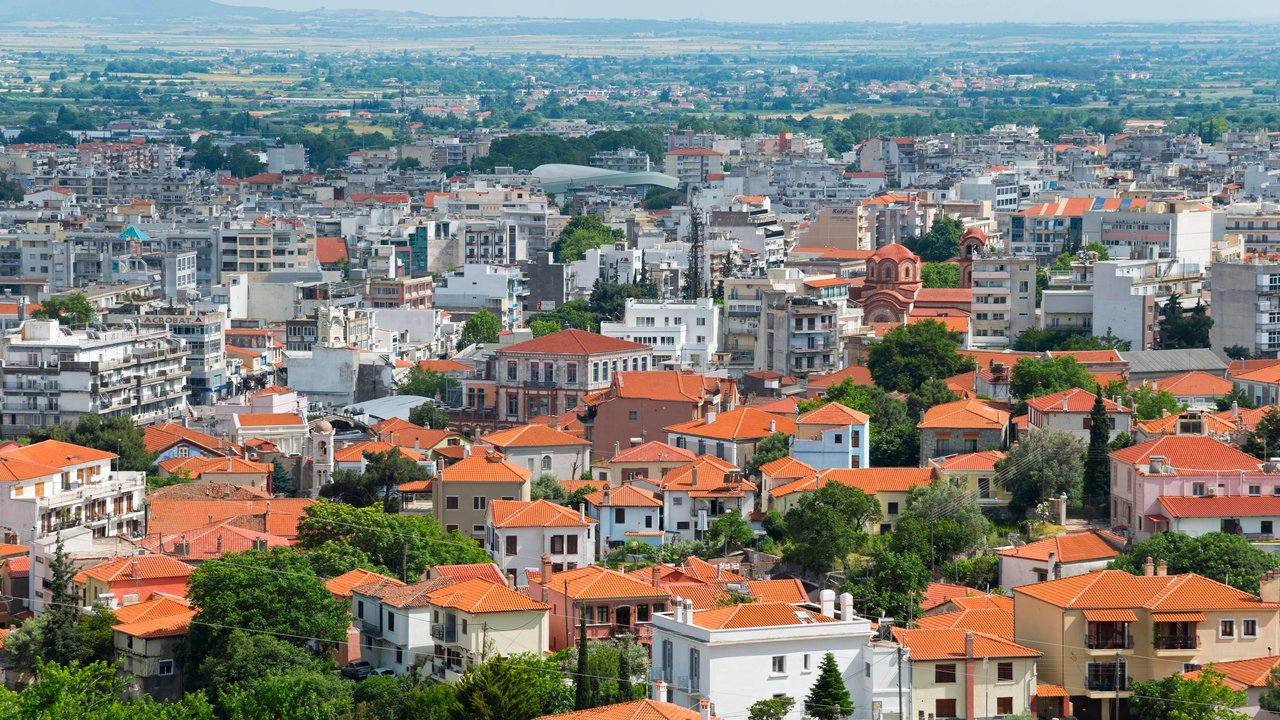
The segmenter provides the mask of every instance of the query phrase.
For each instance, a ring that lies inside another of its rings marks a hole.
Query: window
[[[807,653],[802,656],[802,670],[807,671],[811,670],[811,655]]]
[[[1235,638],[1235,621],[1230,619],[1220,620],[1219,631],[1219,637],[1225,639],[1227,638]]]
[[[1261,485],[1248,485],[1248,495],[1253,496],[1257,496],[1261,495]]]
[[[1192,485],[1192,495],[1197,497],[1205,495],[1205,483],[1201,482],[1193,482]]]
[[[389,611],[387,613],[387,631],[395,631],[395,615]]]
[[[461,627],[460,632],[464,635],[468,633],[468,621],[465,619],[461,619]]]
[[[513,360],[509,360],[507,363],[507,381],[515,381],[517,378],[517,362]]]
[[[887,504],[887,511],[889,515],[895,515],[899,514],[899,504],[896,502],[891,502]]]
[[[1001,682],[1012,682],[1014,679],[1013,662],[999,662],[997,665],[997,680]]]
[[[477,496],[473,498],[473,510],[485,510],[487,506],[487,498],[483,496]]]
[[[171,659],[164,659],[159,661],[158,666],[158,675],[163,676],[172,676],[174,673],[174,661]]]
[[[1265,535],[1269,535],[1273,534],[1273,521],[1266,520],[1264,521],[1260,521],[1260,533]]]
[[[773,674],[785,674],[785,656],[782,655],[772,656],[771,665],[771,670]]]
[[[634,421],[638,419],[638,412],[634,410],[630,410],[632,411],[628,411],[628,420]]]
[[[617,524],[621,524],[625,523],[625,508],[615,508],[614,513],[614,522]]]
[[[1009,715],[1013,713],[1013,697],[998,697],[996,701],[996,707],[997,715]]]
[[[596,609],[596,621],[600,624],[609,624],[609,606],[598,606]]]
[[[515,535],[505,536],[505,555],[509,556],[513,556],[517,554],[517,539]]]
[[[360,620],[364,618],[364,606],[363,601],[357,601],[357,616]]]
[[[576,535],[567,535],[567,550],[568,554],[577,554],[579,550],[579,537]]]
[[[673,506],[683,506],[683,497],[678,495],[672,498],[672,502]]]
[[[459,496],[447,496],[445,499],[445,508],[448,510],[455,510],[459,509]]]
[[[1241,622],[1241,637],[1248,638],[1257,638],[1257,619],[1243,619]]]
[[[564,535],[551,535],[550,552],[553,554],[564,554]]]
[[[843,443],[843,434],[839,433],[835,433],[833,438],[835,444],[839,445]]]
[[[879,529],[879,534],[884,535],[889,534],[892,530],[892,525],[888,523],[881,523]]]
[[[935,666],[935,678],[934,682],[937,684],[950,683],[956,682],[956,664],[939,664]]]
[[[401,648],[397,648],[395,652],[395,662],[398,666],[403,664],[403,651]]]
[[[939,719],[956,717],[957,700],[953,699],[937,699],[935,705],[935,717]]]
[[[866,662],[864,665],[864,673],[865,677],[870,678],[872,675],[872,666],[870,662]]]
[[[549,455],[544,455],[541,460],[541,470],[544,472],[550,471],[552,468],[552,457]]]
[[[569,362],[566,366],[566,383],[573,384],[577,383],[577,363]]]
[[[692,692],[700,692],[700,650],[691,648],[689,651],[689,690]]]
[[[672,680],[673,672],[673,643],[669,640],[663,640],[662,647],[662,662],[661,671],[663,681],[669,684]],[[661,610],[655,609],[655,612],[661,612]]]
[[[653,526],[653,515],[646,515],[644,519],[644,525],[646,529],[651,529]]]

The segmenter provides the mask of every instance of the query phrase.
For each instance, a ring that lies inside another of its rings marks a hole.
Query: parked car
[[[349,663],[340,670],[342,676],[352,679],[363,679],[371,675],[374,671],[373,665],[366,661],[361,660]]]
[[[395,671],[388,667],[379,667],[372,670],[370,674],[372,676],[395,676]]]

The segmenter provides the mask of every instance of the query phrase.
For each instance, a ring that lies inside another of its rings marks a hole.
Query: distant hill
[[[130,19],[150,18],[170,21],[191,18],[258,17],[284,15],[282,12],[264,8],[231,6],[208,0],[184,0],[178,3],[171,0],[118,0],[111,2],[100,0],[63,0],[37,5],[27,0],[0,0],[0,19],[11,21],[18,20]]]

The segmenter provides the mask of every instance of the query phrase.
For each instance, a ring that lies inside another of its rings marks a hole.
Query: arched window
[[[552,459],[550,455],[543,455],[541,462],[541,470],[546,473],[552,469]]]
[[[592,378],[593,382],[598,382],[600,379],[600,362],[592,362]]]

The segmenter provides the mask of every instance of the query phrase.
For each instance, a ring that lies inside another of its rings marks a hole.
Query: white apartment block
[[[1274,358],[1280,351],[1280,263],[1270,262],[1241,263],[1237,262],[1217,262],[1210,267],[1210,276],[1212,280],[1211,304],[1214,323],[1210,330],[1211,347],[1221,355],[1226,347],[1240,345],[1255,353]]]
[[[1259,211],[1250,213],[1237,213],[1229,209],[1223,220],[1223,235],[1237,235],[1243,243],[1244,252],[1271,254],[1280,252],[1280,213]]]
[[[131,417],[138,425],[179,418],[186,409],[187,345],[164,329],[131,327],[72,329],[62,327],[57,320],[30,320],[16,330],[0,338],[0,385],[3,389],[3,421],[0,425],[0,435],[23,436],[32,428],[74,422],[88,414]]]
[[[1029,257],[992,257],[975,257],[972,266],[972,295],[971,344],[973,349],[1000,350],[1011,347],[1018,334],[1036,325],[1036,261]]]
[[[655,363],[661,367],[702,372],[707,370],[713,356],[720,351],[720,337],[721,321],[720,309],[710,297],[693,300],[665,300],[657,301],[628,298],[626,304],[623,322],[601,322],[601,335],[646,344],[652,346]]]
[[[1097,242],[1107,247],[1111,259],[1139,259],[1171,261],[1206,266],[1212,259],[1214,212],[1207,209],[1192,209],[1180,211],[1161,212],[1126,210],[1099,212],[1086,212],[1083,217],[1082,238],[1085,245]]]
[[[443,277],[444,284],[435,286],[434,306],[447,311],[467,313],[485,309],[497,316],[505,330],[521,326],[523,298],[528,294],[526,281],[519,268],[473,263],[468,263],[459,270]]]

